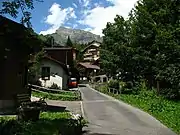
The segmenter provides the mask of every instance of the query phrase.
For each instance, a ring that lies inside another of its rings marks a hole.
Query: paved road
[[[89,126],[86,130],[90,131],[92,135],[145,135],[176,135],[172,131],[164,126],[158,121],[154,118],[148,114],[135,108],[120,101],[115,100],[111,97],[108,97],[99,93],[99,92],[93,90],[87,87],[81,87],[80,90],[82,94],[83,100],[84,115],[88,120],[90,122]]]

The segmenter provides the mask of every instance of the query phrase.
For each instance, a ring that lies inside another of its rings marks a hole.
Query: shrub
[[[77,101],[81,100],[81,97],[80,92],[64,92],[57,94],[50,93],[46,92],[41,92],[33,91],[32,94],[33,96],[47,99],[54,100],[70,101]]]
[[[120,85],[118,80],[110,80],[108,84],[108,87],[118,89],[120,88]]]
[[[168,99],[174,99],[172,100],[179,99],[180,99],[180,91],[176,90],[177,89],[167,88],[163,88],[165,89],[160,89],[160,95],[161,95]]]
[[[17,110],[18,114],[18,120],[27,121],[29,120],[36,121],[40,118],[39,117],[40,112],[46,108],[47,104],[43,99],[38,100],[40,101],[27,102],[21,103],[21,104],[18,108]]]
[[[71,114],[71,118],[70,118],[68,122],[67,120],[66,126],[65,124],[62,131],[64,132],[61,132],[61,134],[66,135],[74,135],[76,133],[78,135],[82,134],[82,131],[83,127],[86,127],[88,122],[80,115],[78,114],[74,115],[76,114]]]
[[[54,83],[48,88],[53,89],[62,89],[56,84]]]
[[[25,121],[17,121],[15,117],[11,118],[12,117],[0,117],[0,135],[77,135],[82,133],[82,129],[85,125],[86,127],[86,122],[83,117],[79,117],[78,119],[73,119],[69,112],[64,112],[52,113],[48,112],[44,112],[40,114],[40,118],[39,120],[35,122],[31,121],[23,122]]]

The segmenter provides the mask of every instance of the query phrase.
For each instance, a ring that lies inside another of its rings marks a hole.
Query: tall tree
[[[108,23],[106,27],[103,32],[104,33],[101,57],[103,65],[103,68],[109,72],[114,72],[114,69],[130,74],[130,80],[135,81],[142,79],[148,80],[149,86],[155,86],[156,81],[160,82],[160,88],[170,88],[170,90],[166,91],[166,96],[173,98],[180,98],[180,91],[179,93],[180,86],[179,82],[180,76],[180,62],[179,64],[180,56],[180,24],[179,26],[180,18],[180,1],[176,0],[171,1],[167,0],[140,0],[134,9],[130,12],[128,20],[124,20],[121,16],[116,16],[114,23]]]
[[[73,44],[69,36],[68,36],[66,44],[66,46],[73,47]]]
[[[5,0],[2,3],[2,9],[0,10],[0,14],[8,14],[15,18],[17,18],[18,14],[19,16],[19,10],[22,14],[21,22],[24,26],[25,25],[29,28],[33,27],[32,26],[30,21],[31,17],[31,14],[29,10],[33,9],[34,8],[33,3],[34,1],[43,2],[43,0],[7,0],[9,1]]]
[[[125,73],[126,72],[130,72],[130,67],[129,69],[131,62],[130,63],[131,57],[132,56],[128,54],[131,54],[127,52],[132,51],[131,47],[128,44],[128,38],[129,40],[128,34],[129,30],[128,22],[124,20],[125,19],[121,16],[116,16],[115,20],[114,18],[115,23],[108,23],[106,28],[103,31],[104,36],[103,39],[103,43],[101,47],[101,51],[100,56],[102,63],[102,68],[103,66],[106,73],[107,71],[110,75],[114,75],[119,72]]]

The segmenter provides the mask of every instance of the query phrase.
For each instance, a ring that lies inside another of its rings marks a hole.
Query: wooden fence
[[[121,94],[121,89],[109,88],[108,89],[109,94],[110,93],[117,94]],[[91,83],[91,85],[90,83],[91,87],[95,89],[97,87],[99,87],[105,85],[104,83]]]

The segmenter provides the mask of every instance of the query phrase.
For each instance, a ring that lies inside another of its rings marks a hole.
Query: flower
[[[81,116],[80,114],[76,114],[70,113],[72,117],[72,119],[77,120],[78,120],[82,117]]]

